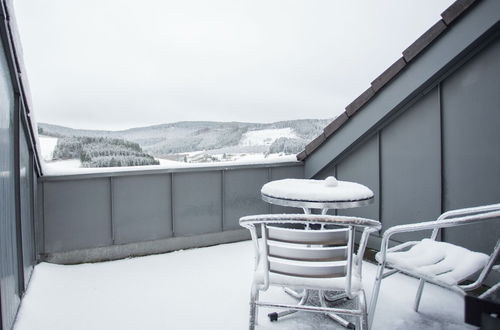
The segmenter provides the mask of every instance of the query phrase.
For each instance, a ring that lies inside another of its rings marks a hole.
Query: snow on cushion
[[[325,180],[291,179],[286,179],[269,182],[262,187],[261,192],[264,195],[277,198],[304,201],[334,202],[345,201],[354,201],[368,199],[374,196],[373,192],[365,186],[357,183],[345,181],[338,181],[330,177]]]
[[[401,252],[391,252],[387,253],[387,263],[410,271],[434,277],[440,281],[450,285],[456,285],[485,266],[489,257],[485,253],[474,252],[459,246],[444,242],[435,241],[430,239],[424,239],[407,251]],[[380,253],[377,253],[377,261],[380,257]]]

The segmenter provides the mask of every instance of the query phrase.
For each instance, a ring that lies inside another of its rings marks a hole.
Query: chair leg
[[[271,322],[277,321],[280,317],[286,316],[297,312],[297,310],[284,310],[286,311],[275,312],[269,313],[268,316]],[[310,292],[308,289],[304,289],[303,295],[297,305],[301,306],[305,305],[309,296]]]
[[[372,327],[373,320],[379,293],[380,288],[382,279],[383,279],[383,274],[385,266],[384,264],[380,264],[378,267],[377,273],[374,285],[372,292],[372,295],[369,307],[368,316],[369,321],[368,324],[368,328]]]
[[[252,285],[251,293],[250,306],[250,317],[249,328],[250,330],[254,330],[257,323],[257,319],[258,313],[256,302],[258,301],[259,297],[259,291],[256,287],[255,285]]]
[[[422,295],[425,282],[425,280],[421,279],[420,280],[419,284],[415,298],[414,305],[414,309],[417,313],[418,311],[418,310],[421,298]]]
[[[360,326],[360,330],[369,330],[368,318],[367,317],[366,298],[365,294],[363,290],[361,290],[358,295],[358,308],[362,313],[362,314],[359,319]]]
[[[334,313],[327,313],[327,314],[330,318],[338,323],[344,327],[348,329],[355,329],[355,325]],[[320,303],[322,307],[327,307],[326,304],[325,294],[323,290],[319,290],[318,294],[319,296]]]
[[[285,293],[286,293],[294,298],[299,300],[303,297],[304,293],[304,291],[300,293],[290,288],[286,287],[283,288],[283,289]]]
[[[347,293],[343,293],[336,295],[332,297],[327,297],[329,296],[324,295],[324,299],[329,302],[334,302],[343,299],[348,298]]]

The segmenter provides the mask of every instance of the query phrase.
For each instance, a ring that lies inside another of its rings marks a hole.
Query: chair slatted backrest
[[[352,264],[353,229],[349,226],[336,229],[326,229],[316,230],[288,228],[265,225],[263,229],[269,267],[269,271],[280,274],[292,276],[319,278],[325,278],[344,277],[351,273]]]

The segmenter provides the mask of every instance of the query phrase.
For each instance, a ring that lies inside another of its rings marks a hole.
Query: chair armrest
[[[448,211],[439,216],[437,220],[439,221],[455,217],[468,215],[475,214],[483,212],[498,211],[500,210],[500,203],[496,203],[498,204],[493,204],[474,207],[465,208],[453,210]],[[438,235],[441,228],[437,228],[432,231],[431,239],[435,240]]]
[[[451,210],[444,213],[436,220],[439,220],[448,219],[448,218],[467,215],[471,214],[475,214],[480,212],[484,212],[499,211],[500,209],[500,203],[496,204],[493,204],[474,207]]]
[[[447,219],[443,219],[432,221],[410,224],[394,226],[385,231],[382,238],[381,249],[381,263],[385,263],[387,250],[390,237],[396,234],[400,233],[420,231],[425,230],[445,228],[461,226],[499,218],[500,218],[500,210],[493,211],[482,213],[475,212],[476,214],[469,215]]]

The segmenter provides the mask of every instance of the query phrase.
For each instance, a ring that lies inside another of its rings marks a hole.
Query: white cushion
[[[407,251],[399,252],[388,252],[386,260],[388,265],[408,271],[416,275],[421,274],[432,277],[449,285],[456,285],[483,268],[486,264],[489,258],[487,254],[471,251],[465,248],[448,243],[436,241],[429,239],[423,239]],[[380,262],[381,255],[377,252],[376,259]]]

